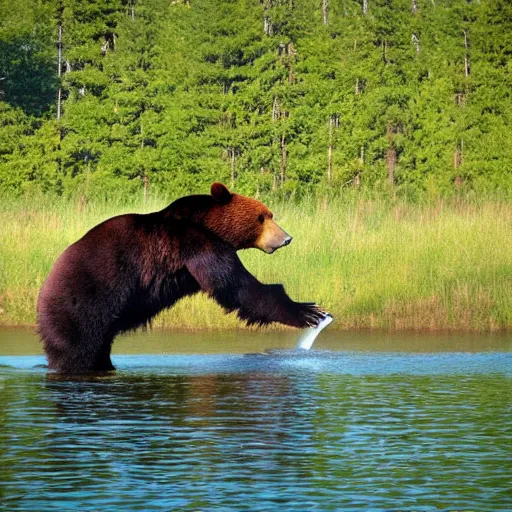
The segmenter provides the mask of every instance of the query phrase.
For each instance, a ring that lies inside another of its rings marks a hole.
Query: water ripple
[[[510,354],[340,354],[297,357],[285,354],[242,356],[117,356],[118,372],[105,378],[61,379],[33,369],[23,358],[1,362],[18,368],[0,367],[0,480],[3,509],[11,511],[123,510],[220,510],[224,511],[313,510],[457,510],[488,511],[512,509],[511,479],[512,475],[512,369]]]

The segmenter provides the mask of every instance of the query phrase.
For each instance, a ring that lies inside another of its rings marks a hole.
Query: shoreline
[[[333,321],[327,330],[339,333],[349,333],[385,335],[403,334],[432,336],[443,335],[505,335],[512,334],[512,327],[505,327],[497,329],[486,329],[442,328],[421,328],[415,329],[407,328],[403,329],[360,327],[346,327],[336,328]],[[233,327],[215,327],[201,326],[197,327],[187,326],[183,327],[169,326],[159,326],[144,328],[139,328],[119,334],[115,337],[122,336],[128,336],[136,334],[142,334],[146,331],[148,332],[176,334],[179,333],[216,333],[227,332],[231,333],[235,332],[246,333],[276,333],[280,332],[291,333],[295,332],[298,333],[303,330],[280,325],[258,328],[248,327],[242,325]],[[0,321],[0,329],[5,331],[9,330],[30,331],[37,335],[37,324],[2,324]]]

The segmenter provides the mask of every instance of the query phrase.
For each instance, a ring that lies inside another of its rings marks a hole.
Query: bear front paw
[[[315,303],[297,303],[299,310],[300,324],[297,326],[303,328],[310,327],[317,327],[318,325],[329,313]]]

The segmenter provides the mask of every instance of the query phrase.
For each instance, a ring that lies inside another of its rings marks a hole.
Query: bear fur
[[[182,298],[202,291],[214,299],[228,312],[234,311],[249,324],[266,324],[277,322],[300,328],[316,325],[327,314],[314,303],[296,303],[288,297],[282,285],[264,285],[245,269],[237,255],[236,250],[256,247],[270,254],[292,240],[273,220],[271,211],[259,201],[232,193],[221,183],[213,183],[210,195],[192,195],[177,200],[161,211],[148,214],[127,214],[114,217],[99,224],[66,249],[56,262],[40,291],[37,308],[38,328],[51,369],[63,373],[81,373],[113,370],[110,353],[114,337],[119,333],[145,325],[164,308],[169,308]]]

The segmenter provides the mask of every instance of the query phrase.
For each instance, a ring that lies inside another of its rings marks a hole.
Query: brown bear
[[[37,305],[38,330],[43,342],[50,368],[64,374],[114,370],[110,357],[111,346],[116,334],[145,325],[164,308],[169,308],[181,298],[202,291],[214,299],[228,312],[237,311],[238,316],[249,324],[265,324],[277,322],[300,328],[317,325],[327,314],[315,303],[296,303],[288,297],[282,285],[266,285],[259,282],[242,264],[236,253],[239,249],[258,248],[269,254],[290,243],[292,238],[276,224],[269,209],[259,201],[232,193],[221,183],[213,183],[210,195],[192,195],[178,199],[163,210],[148,214],[126,214],[111,218],[94,227],[79,240],[67,248],[58,259],[41,289]]]

